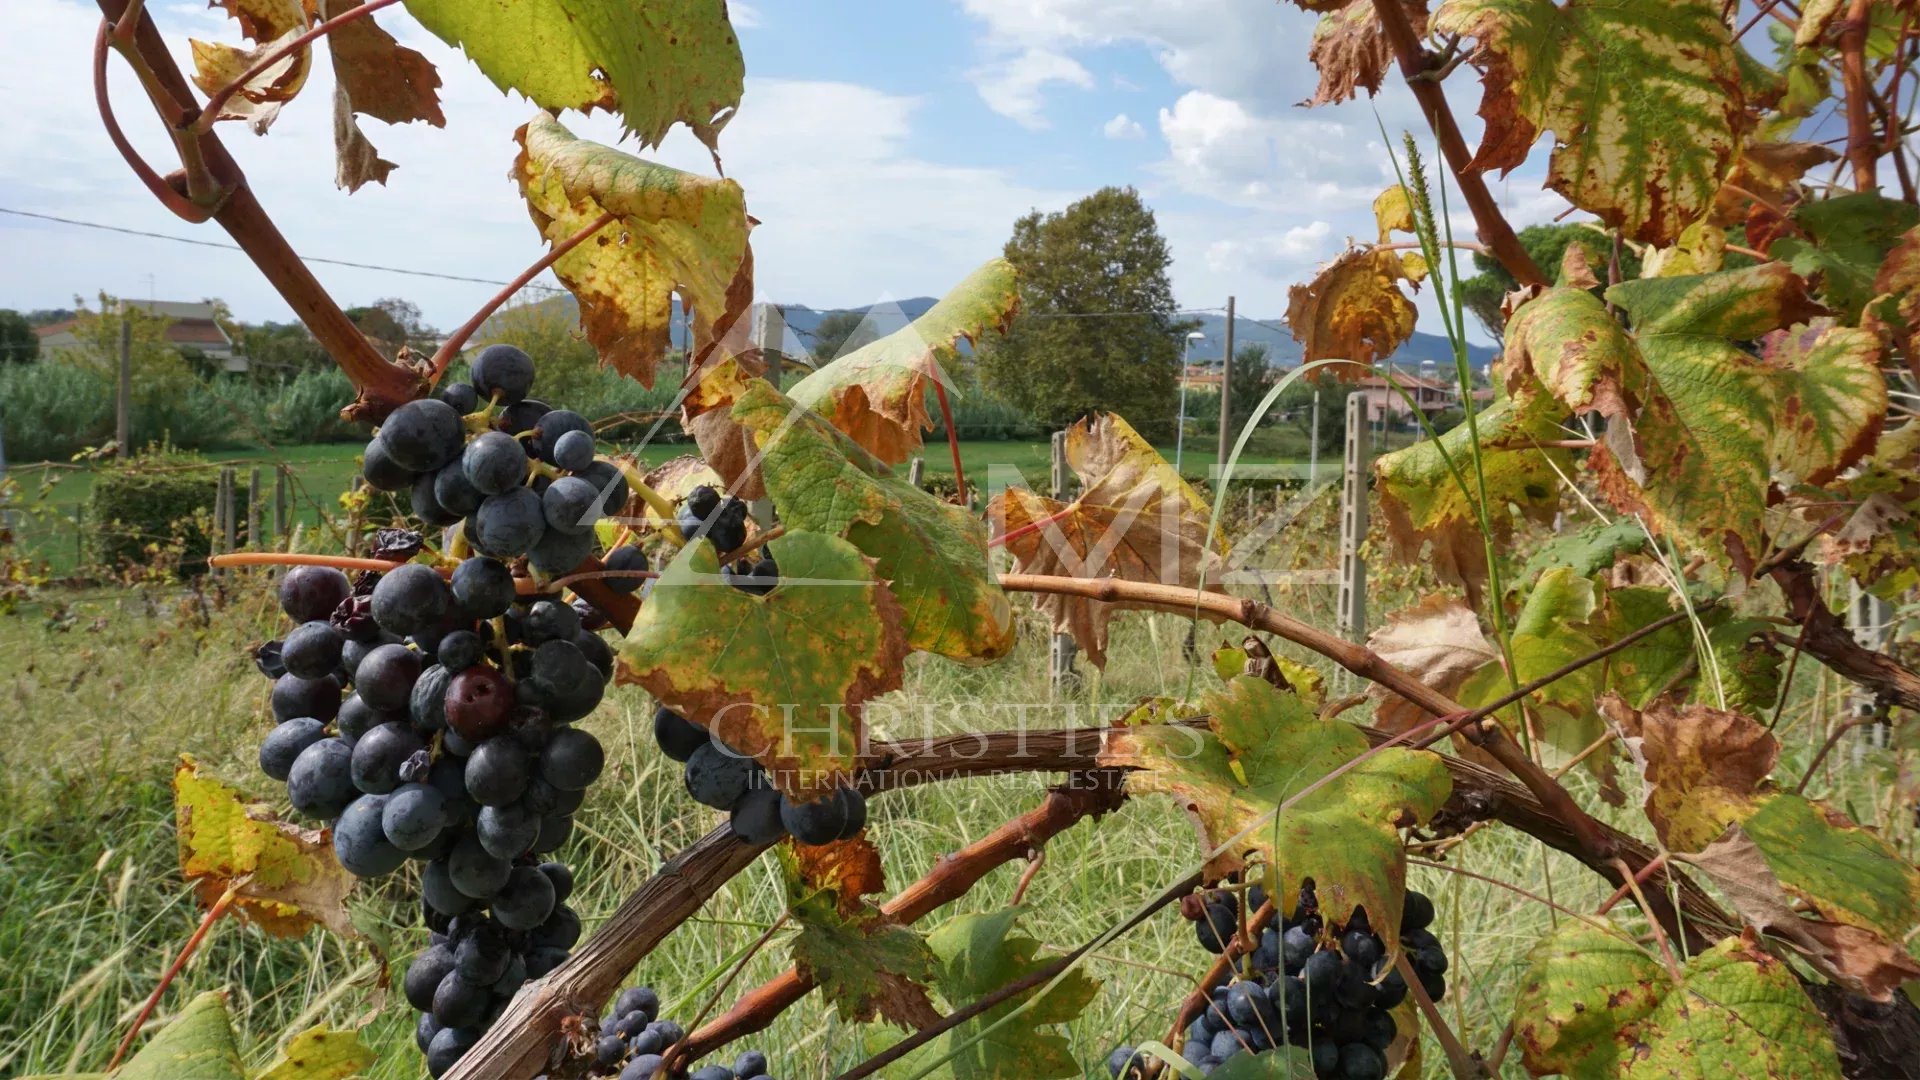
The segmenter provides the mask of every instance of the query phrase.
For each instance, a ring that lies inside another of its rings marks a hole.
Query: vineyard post
[[[1849,582],[1850,596],[1847,619],[1851,631],[1864,648],[1879,652],[1886,645],[1893,618],[1892,605],[1862,588],[1857,580]],[[1865,755],[1868,750],[1882,748],[1890,738],[1890,726],[1870,722],[1879,710],[1878,698],[1857,685],[1850,685],[1847,692],[1852,720],[1860,729],[1851,738],[1851,758],[1856,767],[1865,767]]]
[[[261,469],[256,465],[250,468],[247,537],[247,546],[259,550],[265,550],[266,546],[263,540],[263,529],[265,518],[263,510]]]
[[[1368,533],[1368,487],[1369,427],[1367,419],[1368,396],[1363,393],[1353,393],[1346,398],[1346,427],[1343,486],[1342,491],[1338,617],[1341,636],[1355,643],[1363,641],[1366,633],[1366,569],[1361,550]]]
[[[1219,417],[1215,471],[1215,476],[1223,476],[1230,452],[1233,434],[1231,430],[1231,376],[1234,360],[1236,317],[1236,297],[1229,296],[1226,308],[1226,324],[1220,386]]]
[[[924,477],[925,459],[921,456],[912,457],[909,467],[909,484],[916,488],[921,487]]]
[[[1310,427],[1309,464],[1308,485],[1310,489],[1317,480],[1319,430],[1320,426],[1320,392],[1317,388],[1313,394]]]
[[[1049,653],[1049,685],[1056,693],[1071,688],[1077,678],[1075,667],[1077,644],[1070,633],[1054,632],[1051,637]],[[1065,502],[1068,496],[1070,474],[1066,455],[1067,431],[1056,431],[1051,437],[1050,496],[1057,502]]]
[[[282,464],[275,467],[275,475],[273,518],[273,531],[276,542],[286,540],[289,531],[288,510],[288,467]]]

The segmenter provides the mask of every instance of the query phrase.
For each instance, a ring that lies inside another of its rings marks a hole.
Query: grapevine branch
[[[1470,712],[1413,676],[1393,666],[1371,650],[1277,612],[1257,601],[1180,587],[1107,578],[1087,579],[1030,575],[1003,575],[999,583],[1008,591],[1074,595],[1105,602],[1123,602],[1182,613],[1198,612],[1273,634],[1327,657],[1347,670],[1403,697],[1436,717],[1453,717]],[[1484,724],[1463,733],[1523,781],[1542,803],[1552,808],[1588,846],[1592,854],[1603,860],[1610,856],[1599,823],[1578,806],[1567,792],[1495,724]]]
[[[548,1066],[554,1037],[569,1020],[597,1013],[627,974],[671,931],[701,907],[726,881],[750,864],[764,848],[740,843],[724,824],[672,859],[626,900],[559,970],[524,989],[480,1043],[448,1075],[449,1080],[529,1078]],[[861,786],[881,792],[938,781],[1019,772],[1073,772],[1099,768],[1098,752],[1112,729],[1093,728],[1032,732],[971,733],[909,742],[875,744],[876,765],[862,774]],[[1578,836],[1525,788],[1481,766],[1453,757],[1442,758],[1453,780],[1452,796],[1435,821],[1446,827],[1463,827],[1473,821],[1496,819],[1565,852],[1618,885],[1621,874],[1610,860],[1589,855]],[[1024,856],[1035,835],[1013,824],[948,859],[882,909],[904,919],[916,918],[961,895],[993,867]],[[1710,942],[1700,927],[1734,928],[1738,923],[1684,874],[1664,869],[1646,896],[1671,934],[1681,930],[1676,914],[1657,909],[1670,888],[1677,895],[1691,940]],[[751,992],[731,1012],[694,1034],[689,1044],[710,1052],[723,1025],[733,1039],[764,1027],[780,1010],[805,995],[776,987],[784,977]],[[1639,839],[1600,824],[1605,845],[1630,865],[1645,866],[1659,854]],[[1363,729],[1376,744],[1394,737],[1376,730]]]
[[[1871,0],[1851,0],[1839,37],[1848,131],[1847,156],[1853,172],[1855,190],[1862,193],[1878,190],[1876,167],[1880,142],[1874,131],[1869,99],[1872,91],[1866,68],[1865,50],[1869,27]]]
[[[1051,790],[1040,806],[1006,822],[980,840],[941,860],[931,871],[881,906],[882,913],[899,924],[911,923],[967,892],[993,869],[1024,857],[1031,848],[1041,845],[1087,816],[1097,816],[1119,807],[1125,792],[1114,773],[1079,774],[1099,782],[1079,782]],[[779,1014],[805,997],[816,985],[796,968],[786,971],[744,995],[728,1012],[694,1031],[686,1042],[688,1060],[696,1060],[721,1046],[768,1027]]]
[[[1472,170],[1472,156],[1439,82],[1426,76],[1429,61],[1401,0],[1373,0],[1378,21],[1406,80],[1434,132],[1475,221],[1480,240],[1522,286],[1551,284],[1523,247],[1509,222],[1505,218],[1479,172]]]
[[[245,176],[215,132],[191,133],[199,114],[192,89],[180,71],[152,19],[137,0],[97,0],[107,23],[117,26],[129,12],[137,13],[137,22],[127,34],[116,30],[109,39],[135,70],[154,107],[174,138],[187,169],[148,185],[171,211],[192,207],[190,220],[214,220],[233,238],[351,380],[360,397],[347,411],[350,419],[376,420],[422,392],[425,384],[413,369],[387,361],[346,315],[296,253],[253,194]],[[114,142],[145,182],[154,170],[142,167],[122,137]],[[210,178],[215,188],[204,200],[193,198],[197,178]],[[105,117],[104,74],[96,75]]]
[[[1804,627],[1804,651],[1844,678],[1869,689],[1889,703],[1920,711],[1920,676],[1884,653],[1863,646],[1821,595],[1813,566],[1790,559],[1770,572],[1787,601],[1790,617]]]

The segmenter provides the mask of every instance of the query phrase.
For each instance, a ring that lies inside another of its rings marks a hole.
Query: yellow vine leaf
[[[643,160],[572,135],[549,114],[542,113],[516,133],[521,148],[512,169],[536,226],[550,245],[558,245],[607,212],[616,219],[554,263],[554,272],[579,301],[583,328],[605,365],[648,386],[669,345],[672,296],[677,291],[692,314],[696,339],[717,341],[742,318],[751,303],[752,267],[747,235],[754,222],[747,214],[741,187],[733,180],[702,177]]]

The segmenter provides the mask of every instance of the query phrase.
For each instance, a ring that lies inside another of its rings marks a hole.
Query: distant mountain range
[[[854,312],[871,319],[878,337],[894,332],[925,313],[937,303],[937,298],[923,296],[856,307],[819,309],[797,304],[781,305],[786,319],[785,353],[794,354],[810,353],[816,329],[827,316],[843,312]],[[1272,361],[1284,369],[1299,365],[1304,351],[1278,318],[1236,318],[1236,348],[1255,343],[1269,346]],[[1417,367],[1428,362],[1448,368],[1453,362],[1452,348],[1445,337],[1416,331],[1392,360],[1402,367]],[[1182,318],[1196,319],[1206,339],[1195,342],[1191,355],[1193,362],[1218,362],[1224,347],[1226,320],[1224,314],[1212,313]],[[1468,345],[1472,367],[1483,371],[1497,353],[1491,346]],[[676,296],[674,300],[673,346],[685,347],[684,326]],[[572,295],[563,294],[538,302],[538,306],[556,306],[570,313],[576,308]],[[489,327],[483,327],[476,339],[485,340]]]

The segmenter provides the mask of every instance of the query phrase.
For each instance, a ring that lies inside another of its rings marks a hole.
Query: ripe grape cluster
[[[654,734],[660,750],[683,766],[684,785],[695,801],[729,814],[734,834],[751,844],[771,843],[790,835],[802,844],[817,845],[852,838],[866,826],[867,810],[864,795],[854,787],[840,787],[828,796],[799,803],[778,792],[760,765],[742,748],[731,748],[706,729],[662,705],[654,716]],[[676,525],[688,542],[703,536],[721,553],[737,551],[747,544],[747,506],[739,500],[703,485],[691,491],[676,512]],[[721,576],[730,586],[759,597],[770,593],[779,584],[779,570],[769,550],[762,548],[757,557],[745,556],[722,567]]]
[[[728,813],[734,834],[750,844],[768,844],[790,835],[800,844],[819,845],[856,837],[866,825],[867,815],[866,799],[858,789],[844,785],[825,797],[806,802],[795,802],[776,789],[760,765],[669,708],[660,705],[654,715],[654,735],[662,753],[683,764],[685,785],[692,798],[705,805]]]
[[[528,398],[534,379],[533,361],[525,352],[506,344],[483,349],[473,362],[470,382],[450,382],[434,397],[411,401],[390,414],[366,449],[362,469],[369,488],[408,493],[413,514],[432,527],[456,527],[474,550],[502,561],[524,557],[534,572],[551,578],[573,570],[598,550],[595,522],[625,507],[631,491],[618,465],[596,456],[592,427],[582,415]],[[623,570],[647,570],[645,555],[630,545],[608,555],[610,567]],[[608,579],[609,586],[629,593],[640,586],[640,577]]]
[[[1187,1028],[1181,1055],[1205,1073],[1241,1052],[1256,1054],[1289,1044],[1309,1052],[1315,1076],[1324,1080],[1380,1080],[1387,1075],[1387,1051],[1398,1033],[1390,1011],[1406,999],[1410,989],[1400,971],[1389,963],[1384,943],[1372,930],[1365,910],[1357,907],[1343,923],[1329,924],[1320,911],[1310,881],[1291,915],[1264,929],[1257,947],[1243,958],[1238,978],[1213,990],[1211,1003]],[[1448,960],[1437,938],[1427,929],[1435,915],[1427,896],[1408,890],[1403,908],[1400,944],[1426,995],[1437,1002],[1445,996]],[[1242,924],[1239,893],[1223,890],[1192,897],[1181,908],[1192,919],[1200,946],[1215,954],[1221,952]],[[1107,1060],[1109,1073],[1118,1080],[1141,1077],[1146,1058],[1130,1047],[1120,1047]],[[1246,891],[1248,912],[1264,904],[1264,892],[1257,884]]]
[[[675,1021],[659,1018],[660,1000],[652,988],[642,986],[622,990],[609,1013],[602,1018],[590,1075],[625,1080],[651,1080],[660,1069],[667,1051],[685,1036],[685,1029]],[[757,1050],[741,1053],[730,1066],[712,1063],[691,1071],[680,1070],[667,1074],[677,1080],[758,1080],[769,1077],[767,1056]]]
[[[404,996],[421,1012],[415,1035],[433,1076],[440,1076],[477,1042],[522,984],[558,968],[581,935],[581,920],[567,904],[574,878],[565,864],[542,860],[569,840],[575,811],[604,767],[604,750],[592,734],[571,726],[598,706],[615,666],[598,613],[553,595],[519,595],[510,561],[523,557],[541,575],[570,571],[596,548],[593,524],[605,504],[625,504],[626,484],[615,465],[594,459],[592,435],[578,416],[526,399],[533,368],[523,352],[499,345],[481,352],[471,381],[396,410],[368,447],[364,465],[369,484],[387,490],[411,484],[413,508],[429,524],[458,526],[474,551],[447,576],[420,562],[350,579],[334,568],[301,565],[281,578],[279,599],[295,628],[256,657],[274,681],[271,700],[277,725],[260,746],[260,766],[285,784],[295,810],[329,824],[338,862],[357,877],[381,878],[414,861],[430,943],[403,975]],[[422,546],[418,535],[394,530],[379,539],[384,554],[407,559]],[[629,570],[646,568],[636,550],[615,554]],[[612,587],[639,587],[635,577]]]

